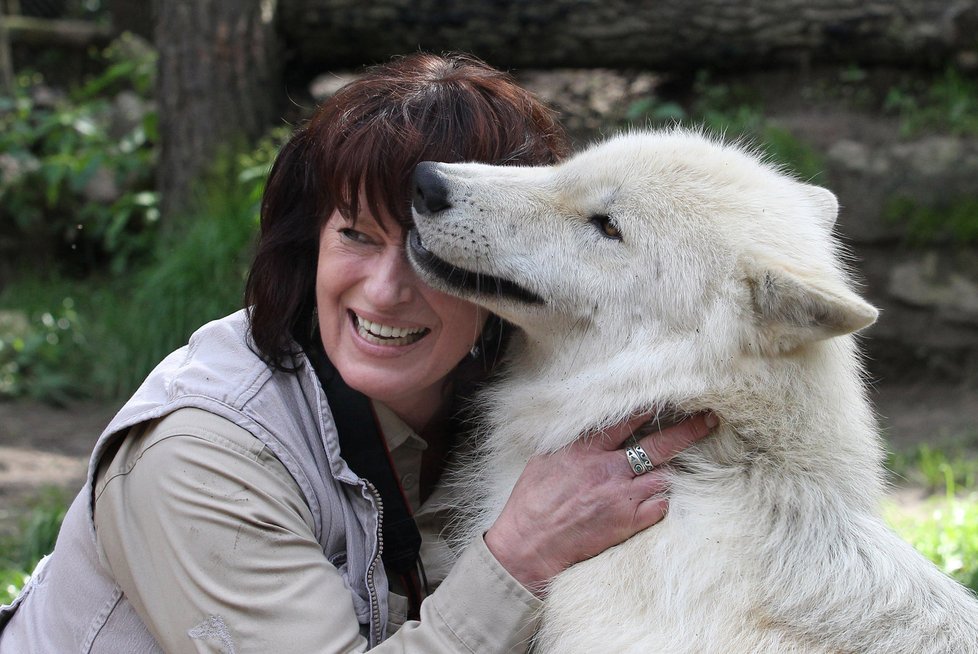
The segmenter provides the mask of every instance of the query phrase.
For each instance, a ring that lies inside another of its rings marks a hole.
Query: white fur
[[[877,311],[854,294],[832,232],[838,206],[832,193],[794,180],[751,153],[686,130],[621,135],[553,167],[527,168],[440,164],[435,168],[453,206],[432,216],[415,214],[425,248],[461,269],[511,280],[541,296],[543,305],[531,305],[494,294],[467,292],[415,263],[429,283],[481,303],[521,328],[510,348],[504,372],[480,398],[485,411],[475,472],[462,481],[474,513],[466,532],[483,531],[498,514],[527,459],[535,452],[556,450],[587,429],[600,429],[639,409],[655,407],[686,413],[712,409],[722,418],[716,434],[673,460],[669,516],[659,524],[558,576],[551,585],[535,652],[567,654],[606,652],[759,652],[978,653],[978,601],[892,533],[878,515],[883,489],[880,440],[865,392],[853,332],[874,322]],[[606,238],[588,218],[608,214],[622,232],[622,241]]]

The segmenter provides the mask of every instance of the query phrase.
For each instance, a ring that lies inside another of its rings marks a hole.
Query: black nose
[[[430,215],[447,209],[452,206],[448,198],[449,192],[444,180],[438,172],[436,162],[421,162],[416,167],[413,177],[413,208],[419,215]]]

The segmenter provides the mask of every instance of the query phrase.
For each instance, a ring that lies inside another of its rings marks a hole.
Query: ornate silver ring
[[[636,476],[654,471],[655,466],[639,443],[636,437],[632,434],[625,442],[625,453],[631,468]]]

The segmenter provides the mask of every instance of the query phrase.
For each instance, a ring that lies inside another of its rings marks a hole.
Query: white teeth
[[[376,343],[402,345],[415,342],[428,332],[427,328],[406,328],[376,323],[354,314],[360,335],[369,340]]]

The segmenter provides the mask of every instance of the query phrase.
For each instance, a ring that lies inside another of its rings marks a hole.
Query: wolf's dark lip
[[[411,228],[408,234],[407,245],[411,252],[414,263],[452,288],[461,290],[476,296],[502,297],[528,304],[544,304],[543,298],[511,281],[506,279],[462,269],[438,257],[424,246],[417,228]]]

